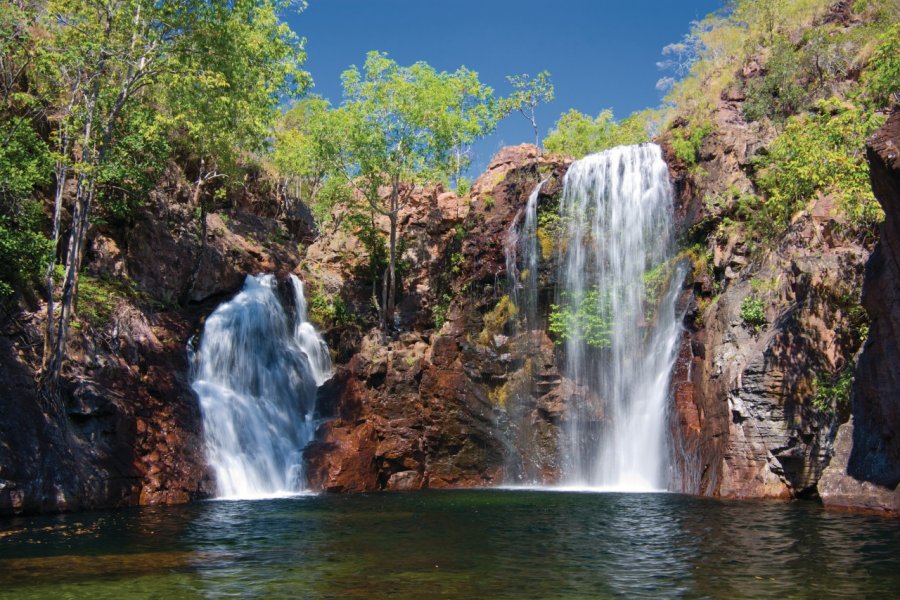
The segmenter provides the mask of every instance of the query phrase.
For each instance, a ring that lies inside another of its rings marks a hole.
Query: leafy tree
[[[180,132],[180,140],[186,154],[193,158],[197,167],[192,202],[200,211],[198,236],[201,246],[182,297],[187,302],[206,255],[207,216],[213,199],[206,191],[209,182],[235,176],[242,153],[260,151],[265,148],[280,112],[281,103],[302,94],[310,83],[309,75],[300,68],[305,58],[301,40],[278,17],[279,12],[297,5],[289,0],[255,0],[250,2],[199,2],[191,36],[186,37],[173,57],[171,73],[162,82],[171,119]]]
[[[383,327],[387,329],[393,318],[396,301],[398,250],[398,212],[407,199],[411,182],[441,180],[456,170],[454,147],[469,143],[493,130],[499,115],[492,90],[478,81],[477,74],[462,68],[452,73],[438,72],[424,62],[402,67],[382,53],[370,52],[362,69],[352,67],[343,73],[344,101],[340,108],[328,112],[318,135],[334,169],[374,213],[387,217],[389,224],[388,262],[382,281],[382,295],[379,310]]]
[[[619,123],[614,120],[612,111],[608,109],[601,111],[595,119],[572,109],[562,115],[552,131],[544,140],[545,149],[553,153],[576,157],[580,157],[620,145],[628,145],[648,141],[649,137],[646,126],[646,120],[649,113],[636,113]]]
[[[48,305],[42,388],[49,396],[55,396],[60,369],[64,358],[69,321],[76,307],[78,278],[86,236],[94,206],[105,199],[112,213],[128,210],[110,191],[113,187],[139,185],[153,159],[165,153],[165,136],[159,133],[164,126],[180,126],[182,136],[197,142],[202,158],[236,155],[233,145],[253,139],[261,146],[281,98],[280,94],[302,58],[296,42],[276,14],[294,4],[284,0],[192,0],[177,3],[146,0],[48,0],[40,14],[35,14],[32,26],[42,31],[33,47],[33,77],[55,105],[56,192],[51,242],[55,247],[60,230],[62,192],[71,177],[75,182],[58,324],[55,320],[52,264],[47,269]]]
[[[318,225],[325,225],[332,220],[332,210],[334,206],[349,203],[352,199],[350,191],[343,177],[337,177],[331,172],[327,147],[322,141],[327,132],[323,131],[329,117],[330,103],[322,98],[314,95],[299,101],[281,118],[277,127],[272,157],[279,177],[288,212],[293,211],[295,202],[302,202],[309,207]]]
[[[554,98],[554,87],[550,79],[550,74],[546,69],[533,78],[528,74],[524,74],[507,77],[514,90],[511,96],[502,100],[503,113],[519,112],[531,123],[535,137],[535,145],[540,146],[539,132],[536,117],[536,109],[539,104],[552,102]]]

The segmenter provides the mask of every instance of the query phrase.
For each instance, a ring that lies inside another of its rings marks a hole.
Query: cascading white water
[[[539,252],[537,236],[537,207],[540,191],[546,180],[545,178],[534,188],[527,201],[523,214],[519,213],[508,231],[504,251],[511,299],[523,318],[527,332],[533,330],[536,324],[537,302],[537,288],[539,261]],[[518,266],[518,256],[521,256],[522,268]],[[521,219],[521,228],[518,226]]]
[[[661,298],[654,298],[652,287],[644,284],[649,275],[663,271],[673,252],[672,215],[673,193],[667,168],[658,145],[645,144],[615,148],[577,160],[568,170],[559,212],[567,229],[561,261],[557,302],[564,314],[566,374],[575,381],[575,389],[569,399],[569,417],[563,429],[564,485],[631,491],[664,490],[670,461],[666,436],[669,381],[681,325],[674,314],[677,285],[671,284]],[[684,274],[676,272],[670,281],[680,281]]]
[[[312,440],[315,428],[314,413],[317,387],[330,376],[331,366],[327,346],[306,318],[306,304],[301,281],[291,275],[294,314],[290,317],[276,294],[277,282],[272,274],[247,277],[240,293],[231,300],[219,306],[206,320],[195,362],[192,386],[200,399],[208,461],[215,471],[219,496],[247,498],[301,492],[305,486],[302,459],[303,448]]]
[[[332,363],[327,345],[313,325],[308,321],[307,308],[307,302],[305,298],[303,282],[292,273],[289,278],[293,290],[295,311],[294,322],[294,338],[308,358],[316,386],[322,385],[332,374]]]
[[[540,191],[546,179],[536,185],[529,197],[525,206],[516,216],[508,231],[504,251],[510,299],[517,310],[517,315],[515,331],[518,349],[525,361],[533,360],[534,354],[539,348],[539,341],[534,339],[534,333],[538,330],[537,315],[537,297],[539,258],[539,250],[537,236],[537,208]],[[512,386],[513,391],[506,404],[511,436],[505,468],[505,480],[511,484],[531,484],[539,482],[540,470],[534,458],[534,436],[529,418],[532,407],[531,398],[533,383],[530,373],[519,385]]]

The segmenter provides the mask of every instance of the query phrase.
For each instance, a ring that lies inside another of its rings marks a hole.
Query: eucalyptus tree
[[[250,2],[201,2],[192,34],[185,39],[164,82],[167,109],[184,151],[196,166],[192,199],[200,214],[198,232],[200,250],[195,259],[182,299],[187,302],[206,253],[207,217],[212,202],[206,188],[213,180],[233,177],[243,156],[264,150],[268,145],[283,103],[302,95],[311,83],[310,75],[301,68],[305,58],[302,41],[278,16],[280,11],[304,6],[288,0],[257,0]]]
[[[318,135],[333,168],[371,209],[389,220],[388,263],[382,278],[381,302],[378,306],[383,329],[388,330],[394,317],[397,291],[398,217],[400,209],[408,199],[409,183],[446,180],[456,169],[454,148],[484,136],[495,128],[500,112],[493,90],[480,82],[476,73],[463,68],[451,73],[439,72],[424,62],[402,67],[381,52],[370,52],[361,70],[354,66],[343,73],[344,101],[338,109],[329,112]]]
[[[137,103],[154,104],[170,102],[169,121],[176,125],[193,124],[195,128],[186,127],[187,135],[205,129],[212,139],[203,155],[224,153],[227,145],[221,139],[245,141],[244,128],[251,129],[259,137],[273,117],[281,91],[304,59],[298,43],[278,17],[279,11],[296,4],[285,0],[188,0],[181,2],[159,2],[155,0],[48,0],[35,25],[47,33],[42,35],[43,77],[49,89],[57,89],[67,98],[55,120],[58,132],[54,232],[62,231],[59,221],[63,192],[70,177],[75,181],[58,320],[54,323],[52,268],[48,270],[48,311],[41,387],[45,394],[55,398],[65,352],[68,329],[77,296],[77,285],[87,231],[104,172],[109,168],[124,122]],[[170,93],[171,88],[193,91],[181,94]],[[212,113],[216,118],[201,119]]]
[[[537,105],[554,101],[554,87],[550,78],[550,74],[546,69],[533,78],[528,74],[524,74],[506,77],[514,91],[509,97],[503,99],[502,104],[505,113],[518,112],[524,116],[530,123],[534,132],[536,146],[540,146],[540,140],[536,114]]]

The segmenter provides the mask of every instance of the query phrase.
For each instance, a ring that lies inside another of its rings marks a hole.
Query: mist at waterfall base
[[[278,293],[278,283],[273,274],[247,276],[242,290],[231,300],[219,306],[206,320],[195,359],[192,386],[199,398],[208,460],[214,471],[220,498],[262,498],[303,492],[306,486],[302,456],[303,449],[313,438],[316,425],[314,417],[317,387],[331,376],[331,364],[327,346],[307,318],[307,306],[302,282],[292,274],[289,278],[290,302],[283,302]]]

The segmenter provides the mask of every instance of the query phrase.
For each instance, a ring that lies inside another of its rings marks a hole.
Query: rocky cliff
[[[543,384],[527,395],[511,392],[525,367],[522,355],[513,350],[514,315],[510,314],[504,249],[508,232],[538,181],[550,177],[543,200],[551,203],[563,172],[564,162],[541,155],[533,145],[508,148],[498,154],[464,199],[435,187],[409,189],[400,216],[400,237],[404,240],[402,288],[395,331],[384,334],[374,326],[371,280],[358,277],[368,259],[353,228],[338,228],[309,247],[300,275],[318,288],[314,293],[338,298],[362,318],[333,326],[328,333],[338,357],[344,358],[333,381],[322,391],[323,412],[336,417],[321,427],[317,441],[308,453],[310,485],[320,490],[339,491],[436,488],[496,484],[525,471],[551,474],[555,467],[555,425],[559,409],[552,392],[560,382],[552,345],[547,339],[529,366]],[[521,446],[531,449],[511,466],[510,457]],[[528,435],[528,443],[516,444],[515,435]]]
[[[900,400],[900,110],[895,109],[885,125],[871,137],[867,146],[873,189],[887,216],[881,227],[880,240],[866,267],[863,302],[871,321],[870,335],[860,355],[853,390],[852,420],[840,426],[835,443],[834,456],[820,483],[821,496],[826,506],[842,508],[863,508],[900,512]]]
[[[849,408],[832,397],[817,398],[817,389],[852,367],[854,355],[861,342],[866,320],[857,302],[871,242],[844,234],[843,220],[832,197],[820,196],[795,216],[786,230],[766,239],[731,220],[743,194],[754,194],[751,158],[772,134],[758,124],[747,124],[740,111],[741,98],[725,94],[715,110],[715,131],[704,140],[697,167],[682,165],[670,151],[668,155],[679,194],[676,211],[681,221],[682,243],[695,266],[682,302],[689,306],[687,328],[674,378],[675,408],[672,421],[680,488],[690,493],[745,498],[816,497],[818,480],[830,460],[836,427],[845,418]]]
[[[0,394],[0,514],[85,509],[136,504],[177,503],[208,496],[214,488],[203,455],[199,408],[189,385],[188,343],[207,313],[242,284],[245,274],[263,271],[288,272],[300,261],[290,227],[299,239],[304,235],[302,223],[278,213],[281,204],[256,174],[247,171],[245,184],[230,194],[208,218],[207,240],[202,242],[189,176],[172,164],[130,223],[98,223],[89,231],[90,246],[80,284],[80,305],[70,338],[60,401],[45,400],[35,392],[45,314],[43,302],[24,303],[0,320],[0,378],[5,388]]]

